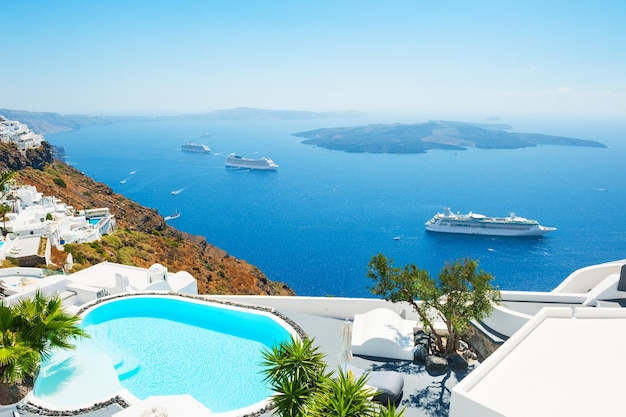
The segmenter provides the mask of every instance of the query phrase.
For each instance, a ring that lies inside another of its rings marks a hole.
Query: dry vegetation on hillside
[[[90,244],[66,245],[66,251],[72,252],[76,268],[83,268],[105,260],[134,266],[147,267],[155,263],[161,263],[173,272],[184,270],[192,274],[198,281],[199,292],[203,294],[263,294],[290,295],[294,292],[284,284],[270,281],[260,270],[244,261],[230,256],[224,251],[211,245],[202,237],[181,232],[166,224],[164,218],[155,210],[144,207],[114,192],[105,184],[96,182],[63,162],[54,160],[42,169],[24,168],[16,172],[17,183],[34,185],[43,195],[54,196],[76,209],[108,207],[115,216],[118,230],[113,234]],[[62,264],[67,254],[54,251],[54,263]]]

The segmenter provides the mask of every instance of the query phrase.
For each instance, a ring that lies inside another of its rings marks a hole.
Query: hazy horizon
[[[0,31],[5,47],[5,59],[0,86],[0,108],[68,114],[111,115],[159,115],[206,112],[241,107],[276,110],[351,111],[384,115],[420,115],[422,119],[439,117],[484,120],[491,116],[532,115],[621,119],[626,115],[626,56],[623,52],[626,36],[623,26],[626,4],[618,1],[583,2],[535,1],[508,3],[484,0],[477,3],[401,1],[386,3],[370,1],[269,2],[239,1],[220,2],[187,0],[174,3],[161,1],[51,2],[38,0],[3,4],[3,24]]]

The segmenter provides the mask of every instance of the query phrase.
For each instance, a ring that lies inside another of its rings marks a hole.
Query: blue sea
[[[550,134],[601,141],[608,149],[552,146],[512,150],[433,151],[408,155],[345,153],[302,144],[292,133],[324,127],[364,125],[371,121],[320,119],[316,120],[196,121],[181,120],[115,124],[47,135],[50,144],[64,146],[69,164],[127,197],[166,216],[177,211],[182,215],[168,223],[182,231],[202,236],[217,247],[260,268],[272,280],[285,282],[301,295],[369,297],[371,283],[366,276],[369,259],[380,251],[399,267],[412,262],[435,276],[446,262],[466,257],[478,259],[481,268],[492,274],[501,290],[551,290],[574,270],[592,264],[626,258],[626,122],[530,120],[509,121],[517,131]],[[507,238],[436,234],[425,232],[423,224],[444,207],[464,213],[471,211],[492,216],[505,216],[512,212],[559,229],[541,238]],[[226,169],[223,162],[231,151],[246,157],[270,157],[281,167],[275,172]],[[209,155],[181,152],[181,145],[191,140],[208,145],[213,151]],[[206,131],[211,137],[200,137]]]

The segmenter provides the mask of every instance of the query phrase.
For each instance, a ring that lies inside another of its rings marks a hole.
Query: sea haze
[[[300,121],[169,121],[138,123],[122,123],[48,135],[47,141],[65,148],[68,163],[118,192],[166,216],[177,210],[182,215],[168,223],[180,230],[205,237],[211,243],[259,267],[270,279],[286,282],[300,295],[371,297],[366,271],[369,260],[379,251],[393,259],[398,267],[412,262],[436,275],[445,262],[465,257],[478,258],[481,268],[493,274],[498,287],[509,290],[551,290],[574,270],[591,264],[626,258],[626,178],[622,163],[626,160],[625,125],[609,127],[601,124],[555,124],[521,123],[524,132],[552,134],[600,141],[610,148],[549,146],[512,150],[431,151],[412,155],[348,153],[301,144],[291,133],[326,127],[356,125],[355,120],[346,121],[325,119]],[[512,212],[559,229],[541,238],[503,238],[426,233],[424,223],[445,206],[464,213],[470,211],[495,216],[505,216]],[[223,161],[231,151],[246,157],[270,157],[281,167],[275,172],[226,169]],[[181,152],[181,145],[191,140],[208,145],[213,150],[209,155]]]

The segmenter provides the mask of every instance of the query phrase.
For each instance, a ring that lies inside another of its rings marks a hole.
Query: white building
[[[0,143],[14,143],[22,150],[39,147],[44,140],[43,135],[34,133],[27,125],[16,121],[9,120],[0,114]]]
[[[108,208],[102,208],[78,211],[56,198],[43,196],[34,186],[10,187],[1,203],[8,204],[13,208],[13,212],[7,214],[1,224],[5,234],[3,244],[0,248],[0,260],[8,257],[17,258],[21,266],[30,266],[50,262],[50,246],[60,247],[66,243],[85,243],[99,240],[103,235],[112,233],[115,229],[115,219]],[[37,240],[39,244],[32,243],[26,248],[27,242]],[[44,240],[47,247],[43,248]]]
[[[510,337],[489,357],[452,389],[449,417],[520,417],[535,416],[568,417],[596,415],[622,415],[624,407],[621,395],[624,387],[623,376],[626,372],[626,363],[620,360],[621,347],[626,344],[626,284],[626,260],[591,266],[575,271],[560,285],[549,293],[531,292],[502,292],[504,303],[497,308],[489,319],[489,324],[496,327],[500,334],[510,333]]]
[[[176,292],[186,294],[197,295],[197,281],[192,275],[185,271],[170,273],[167,268],[159,264],[154,264],[148,269],[106,262],[98,264],[69,275],[60,274],[56,275],[47,275],[43,269],[18,267],[0,269],[0,280],[4,284],[6,296],[3,301],[10,304],[22,298],[31,297],[37,290],[46,295],[58,295],[62,298],[64,307],[70,311],[76,311],[85,304],[107,296],[137,292]]]

